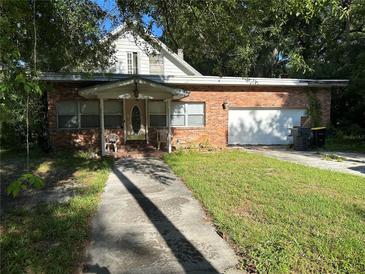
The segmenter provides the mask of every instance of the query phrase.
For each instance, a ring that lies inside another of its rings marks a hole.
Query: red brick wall
[[[77,87],[64,85],[59,85],[53,90],[48,92],[48,119],[50,138],[52,146],[56,149],[59,148],[67,148],[74,147],[82,149],[91,149],[100,150],[100,131],[98,128],[88,129],[57,129],[57,116],[56,105],[58,101],[73,100],[84,100],[86,99],[78,95]],[[124,136],[124,129],[105,129],[105,136],[111,132],[118,134],[120,138],[118,145],[120,148],[124,142],[123,138]]]
[[[193,102],[205,102],[206,112],[205,123],[205,127],[201,128],[172,128],[174,146],[178,143],[182,145],[195,144],[208,144],[212,146],[221,147],[227,145],[228,123],[228,108],[231,107],[272,107],[303,108],[307,107],[308,101],[305,88],[281,87],[252,87],[222,86],[179,86],[190,91],[190,95],[180,101]],[[53,91],[48,93],[48,112],[51,140],[55,147],[66,146],[76,146],[82,148],[97,148],[100,143],[100,136],[99,129],[67,130],[61,130],[57,129],[56,102],[60,100],[83,100],[78,94],[75,87],[65,86],[59,86]],[[331,98],[330,91],[326,89],[316,89],[316,95],[321,104],[322,110],[322,118],[323,124],[328,124],[330,120],[330,102]],[[154,143],[155,135],[155,130],[149,129],[150,142]],[[120,136],[121,144],[123,144],[123,129],[114,130]],[[229,107],[224,110],[222,106],[223,102],[227,102]]]
[[[297,108],[306,108],[308,103],[308,99],[304,88],[265,87],[252,87],[248,88],[236,87],[199,87],[201,88],[190,87],[191,94],[180,101],[195,102],[205,102],[206,112],[205,120],[206,124],[204,128],[173,128],[173,141],[175,145],[177,141],[184,143],[203,143],[207,142],[211,145],[221,147],[226,145],[228,140],[228,108],[232,107],[274,107]],[[320,102],[322,110],[322,123],[327,125],[330,121],[330,105],[331,95],[329,90],[321,89],[316,92],[316,96]],[[224,110],[222,106],[223,102],[227,102],[229,107]]]

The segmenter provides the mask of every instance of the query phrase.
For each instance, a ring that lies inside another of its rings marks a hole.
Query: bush
[[[31,187],[34,187],[35,189],[39,189],[44,187],[45,183],[43,179],[41,177],[34,175],[30,173],[26,173],[22,175],[18,178],[18,179],[10,183],[6,190],[7,194],[10,195],[14,198],[18,196],[21,190],[25,190]]]

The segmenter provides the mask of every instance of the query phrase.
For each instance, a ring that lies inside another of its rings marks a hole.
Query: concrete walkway
[[[258,152],[270,157],[276,158],[282,160],[289,161],[297,163],[322,169],[326,169],[341,172],[352,174],[354,175],[365,176],[365,154],[358,153],[336,152],[328,152],[306,151],[296,151],[290,150],[285,147],[254,146],[252,147],[241,147],[241,149],[248,151],[254,152]],[[340,157],[341,161],[332,160],[329,156]]]
[[[84,273],[231,273],[239,273],[235,267],[238,262],[234,252],[223,239],[218,236],[213,227],[207,220],[203,211],[198,202],[193,198],[191,193],[186,187],[170,170],[161,160],[149,158],[141,159],[123,159],[117,162],[114,172],[110,174],[97,214],[94,218],[92,229],[92,240],[87,250]]]

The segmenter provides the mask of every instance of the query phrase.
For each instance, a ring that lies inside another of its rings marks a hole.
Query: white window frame
[[[184,107],[184,113],[178,114],[176,114],[176,116],[179,115],[183,116],[184,114],[184,125],[179,126],[173,125],[171,123],[171,127],[176,128],[204,128],[206,124],[206,107],[205,102],[181,102],[173,101],[172,104],[171,110],[172,112],[173,106],[174,105],[183,105]],[[188,118],[189,114],[187,110],[188,110],[187,105],[191,105],[192,104],[202,104],[203,106],[203,113],[199,114],[190,114],[193,115],[203,115],[203,125],[188,125]],[[171,112],[170,114],[170,121],[172,121],[171,117],[175,115]]]
[[[149,127],[154,128],[167,128],[168,123],[167,119],[168,119],[167,109],[167,105],[165,101],[148,101],[148,123]],[[165,117],[165,126],[155,126],[151,125],[151,121],[150,116],[152,115],[164,115]],[[157,102],[164,103],[165,107],[165,109],[164,113],[156,112],[151,112],[150,109],[149,104],[154,102]]]
[[[138,74],[139,68],[138,70],[139,62],[139,56],[138,52],[127,52],[127,73],[130,74]]]

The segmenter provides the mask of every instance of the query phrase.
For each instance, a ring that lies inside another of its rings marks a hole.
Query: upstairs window
[[[186,103],[174,102],[172,105],[171,121],[171,125],[175,127],[203,127],[205,122],[205,107],[204,103]]]
[[[149,119],[149,123],[150,127],[166,127],[166,103],[162,101],[149,101],[148,104]]]
[[[138,53],[136,52],[127,52],[127,64],[128,74],[138,74]]]
[[[123,114],[122,102],[118,100],[107,100],[109,101],[104,101],[104,127],[107,128],[122,128],[123,126],[122,122],[123,118],[122,112]]]
[[[163,58],[161,54],[157,54],[149,56],[149,62],[150,74],[161,75],[165,74],[164,73],[164,62]]]

